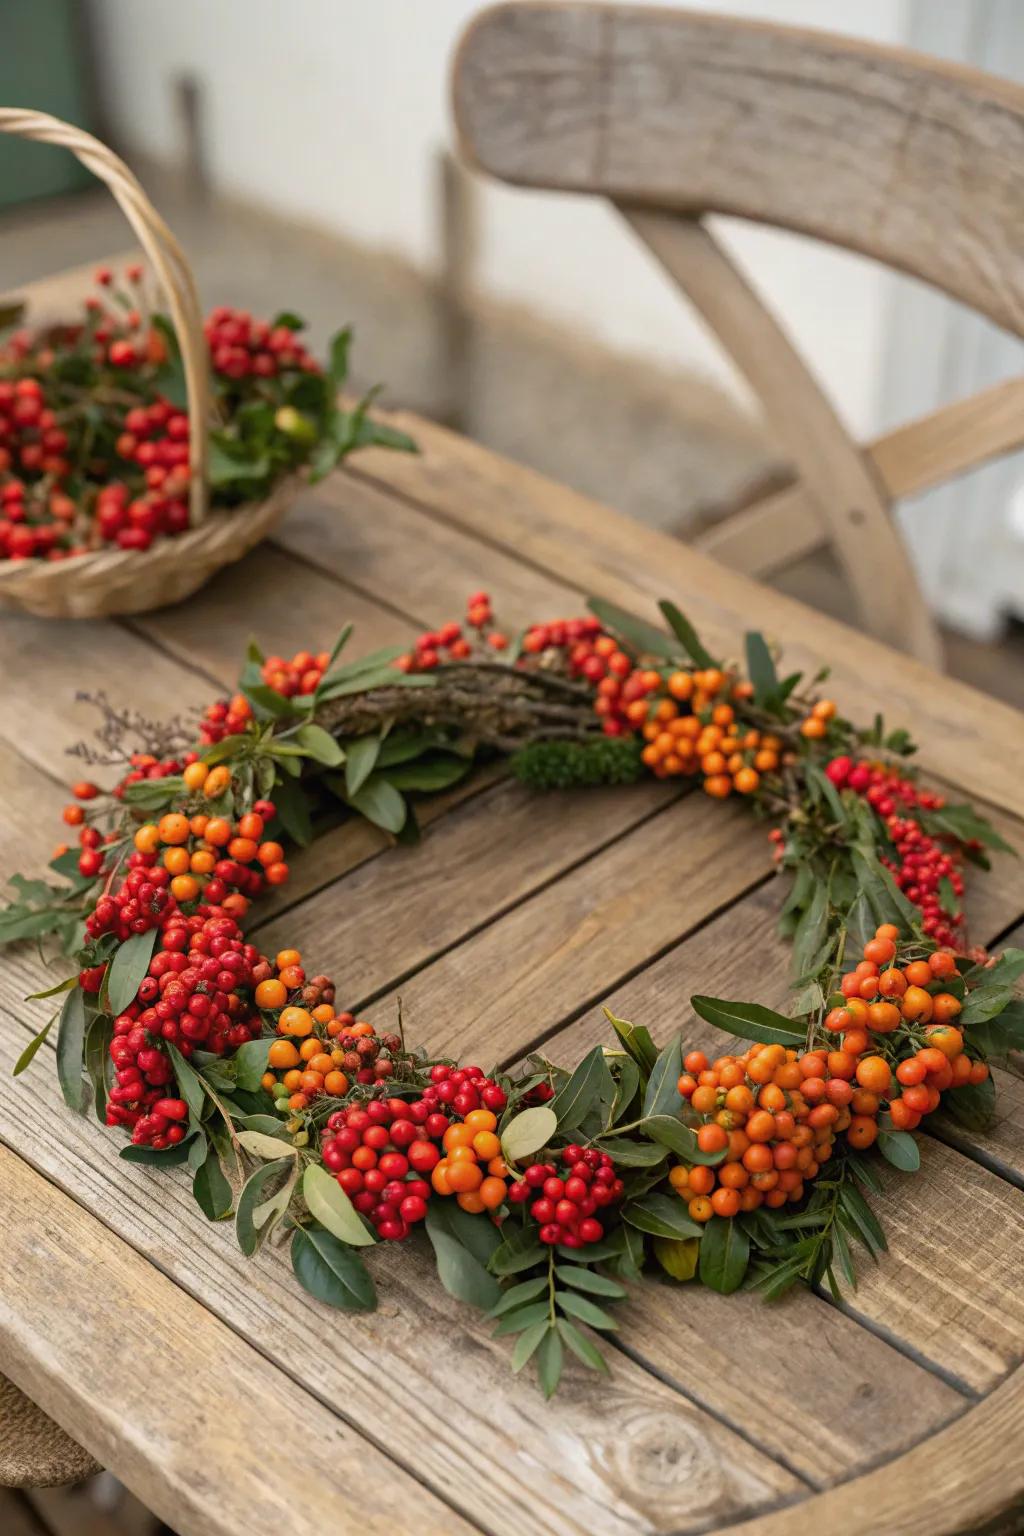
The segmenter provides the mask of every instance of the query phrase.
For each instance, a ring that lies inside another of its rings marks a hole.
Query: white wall
[[[213,179],[222,188],[431,266],[437,260],[433,155],[448,138],[448,62],[461,27],[482,5],[471,0],[93,0],[99,23],[100,75],[108,86],[107,112],[121,142],[153,156],[171,158],[180,150],[171,82],[182,71],[196,74],[205,88],[209,158]],[[520,301],[629,350],[731,380],[730,370],[700,325],[611,211],[595,201],[487,186],[482,204],[481,279],[489,293]],[[781,233],[730,223],[725,236],[815,363],[852,430],[862,435],[878,428],[886,305],[893,279],[870,263]],[[901,42],[909,26],[907,0],[689,0],[691,7],[829,28],[886,42]]]

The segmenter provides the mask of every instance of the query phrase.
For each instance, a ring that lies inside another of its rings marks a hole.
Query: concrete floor
[[[186,195],[177,179],[151,171],[143,179],[192,259],[205,305],[230,302],[262,314],[293,307],[308,320],[313,344],[319,347],[340,323],[354,323],[353,384],[360,388],[384,379],[384,399],[448,422],[489,446],[682,538],[785,470],[755,423],[706,380],[653,368],[540,321],[530,313],[469,297],[461,316],[446,305],[440,287],[398,260],[244,205]],[[108,194],[100,190],[26,206],[0,217],[3,288],[130,249],[132,236]],[[947,668],[955,676],[1024,708],[1024,626],[1016,626],[995,646],[947,634]],[[857,623],[844,580],[831,556],[813,556],[772,579],[781,590]]]

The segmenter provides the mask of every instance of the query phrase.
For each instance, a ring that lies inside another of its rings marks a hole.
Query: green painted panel
[[[0,105],[34,107],[88,129],[93,127],[87,58],[82,39],[83,15],[75,0],[0,0]],[[67,192],[93,183],[93,178],[67,150],[31,143],[0,133],[0,209],[41,197]]]

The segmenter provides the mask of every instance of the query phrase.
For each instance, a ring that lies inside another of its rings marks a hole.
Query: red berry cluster
[[[356,1209],[368,1217],[383,1240],[398,1241],[408,1236],[411,1226],[424,1218],[432,1191],[428,1176],[441,1159],[440,1142],[451,1121],[426,1094],[412,1102],[400,1098],[378,1099],[330,1115],[321,1147],[322,1161],[351,1199]]]
[[[142,856],[133,853],[128,862],[137,861],[117,890],[100,896],[85,925],[89,936],[95,938],[111,932],[122,942],[134,934],[141,934],[161,925],[177,912],[177,904],[169,889],[171,875],[164,867],[149,868],[141,864]],[[99,856],[99,849],[92,851]],[[100,873],[101,867],[93,872]]]
[[[573,1144],[563,1149],[560,1155],[566,1167],[561,1176],[553,1163],[533,1163],[525,1169],[521,1179],[509,1187],[509,1200],[521,1204],[533,1197],[528,1211],[540,1227],[538,1236],[543,1243],[578,1248],[597,1242],[604,1236],[604,1228],[593,1212],[621,1198],[624,1188],[622,1179],[617,1177],[612,1159],[598,1150]]]
[[[882,861],[890,870],[903,893],[923,912],[922,930],[942,946],[963,947],[963,914],[945,909],[938,891],[943,878],[948,880],[957,899],[964,897],[964,883],[958,859],[920,826],[913,813],[917,810],[941,810],[945,797],[922,788],[892,769],[844,756],[833,759],[824,771],[838,788],[849,788],[863,796],[883,820],[899,859],[883,857]]]
[[[484,645],[497,652],[506,650],[509,642],[506,634],[495,627],[489,594],[479,590],[468,597],[465,622],[450,621],[435,631],[427,631],[417,637],[414,652],[398,657],[395,664],[401,671],[418,672],[432,670],[445,661],[461,661],[470,659],[480,646]],[[465,632],[467,628],[477,633],[468,638]]]
[[[214,744],[230,736],[243,733],[253,715],[252,708],[245,696],[240,693],[227,700],[218,700],[205,708],[199,729],[200,740],[203,745]]]
[[[463,1117],[475,1110],[484,1108],[499,1116],[508,1103],[506,1093],[496,1081],[485,1076],[481,1068],[474,1066],[454,1068],[438,1063],[430,1069],[431,1084],[424,1092],[423,1098],[430,1104],[449,1106],[458,1116]]]
[[[183,1139],[187,1108],[182,1101],[165,1099],[161,1095],[174,1074],[164,1043],[172,1043],[187,1058],[198,1045],[219,1055],[259,1036],[262,1022],[249,997],[254,970],[262,959],[255,947],[244,943],[238,924],[226,916],[185,917],[175,910],[170,915],[135,999],[116,1020],[109,1050],[117,1078],[109,1093],[106,1123],[131,1129],[133,1143],[153,1146],[158,1150]]]
[[[0,471],[10,471],[16,463],[22,471],[49,475],[59,480],[69,472],[70,464],[64,456],[69,442],[67,434],[58,426],[55,412],[47,406],[43,388],[38,379],[27,377],[16,381],[0,380]]]
[[[659,672],[637,667],[611,636],[603,632],[598,620],[586,617],[533,626],[528,630],[523,643],[524,654],[538,655],[551,651],[564,651],[570,676],[579,677],[596,687],[594,710],[601,718],[605,733],[615,737],[630,734],[647,716],[644,700],[663,685]],[[630,711],[630,705],[641,705],[640,710]]]
[[[294,328],[281,324],[275,325],[254,319],[248,312],[227,306],[217,306],[210,312],[204,327],[214,369],[227,378],[238,380],[251,376],[268,379],[288,370],[319,372],[319,366],[298,339]]]

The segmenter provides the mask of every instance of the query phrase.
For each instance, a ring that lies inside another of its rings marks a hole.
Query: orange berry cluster
[[[778,770],[784,748],[780,737],[738,724],[734,702],[749,696],[749,684],[737,683],[731,675],[716,668],[696,672],[676,671],[667,677],[667,696],[655,705],[640,727],[646,743],[641,758],[658,778],[702,774],[704,791],[714,798],[724,799],[734,792],[749,796],[759,788],[762,774]]]
[[[485,1107],[468,1112],[462,1122],[451,1124],[442,1136],[444,1154],[431,1171],[431,1181],[434,1192],[443,1196],[455,1195],[461,1208],[474,1214],[499,1208],[506,1199],[508,1168],[501,1154],[501,1144],[497,1133],[498,1117]]]
[[[823,1021],[826,1030],[841,1037],[835,1049],[823,1046],[801,1053],[778,1044],[753,1045],[742,1056],[724,1055],[710,1064],[700,1050],[687,1054],[677,1087],[702,1122],[697,1131],[698,1147],[706,1154],[725,1153],[717,1167],[680,1165],[670,1172],[670,1183],[687,1200],[691,1217],[698,1221],[801,1199],[805,1185],[830,1157],[836,1136],[844,1133],[851,1147],[863,1151],[877,1140],[879,1115],[886,1109],[894,1130],[914,1130],[922,1116],[938,1108],[943,1090],[985,1082],[989,1067],[965,1053],[963,1033],[950,1022],[962,1011],[959,999],[942,984],[958,971],[953,953],[941,949],[898,968],[896,926],[884,923],[865,946],[863,960],[842,980],[843,1005],[832,1009]]]
[[[701,1050],[688,1053],[678,1089],[702,1121],[697,1131],[697,1144],[704,1154],[725,1154],[717,1166],[679,1164],[670,1171],[669,1183],[687,1202],[691,1219],[703,1223],[715,1215],[729,1217],[766,1205],[773,1208],[802,1199],[805,1180],[812,1180],[832,1154],[836,1133],[854,1128],[854,1116],[848,1102],[841,1106],[833,1102],[812,1103],[802,1095],[803,1065],[796,1051],[777,1044],[754,1044],[742,1055],[723,1055],[710,1064]]]
[[[171,877],[170,892],[183,907],[201,901],[217,904],[233,917],[241,917],[248,909],[250,899],[260,894],[266,884],[277,885],[286,882],[289,872],[281,843],[264,838],[265,822],[276,813],[271,802],[260,801],[257,808],[234,821],[227,817],[169,812],[156,821],[143,824],[134,833],[135,851],[148,858],[158,858]],[[230,770],[223,766],[212,769],[197,761],[183,770],[187,788],[215,800],[230,784]]]
[[[314,654],[305,649],[294,654],[290,661],[275,655],[267,658],[261,668],[261,676],[264,683],[287,698],[312,694],[318,686],[330,662],[330,653],[325,651]]]
[[[814,704],[810,712],[802,721],[799,728],[802,736],[811,740],[821,740],[827,735],[830,721],[836,716],[837,707],[834,701],[827,699],[821,699]]]

